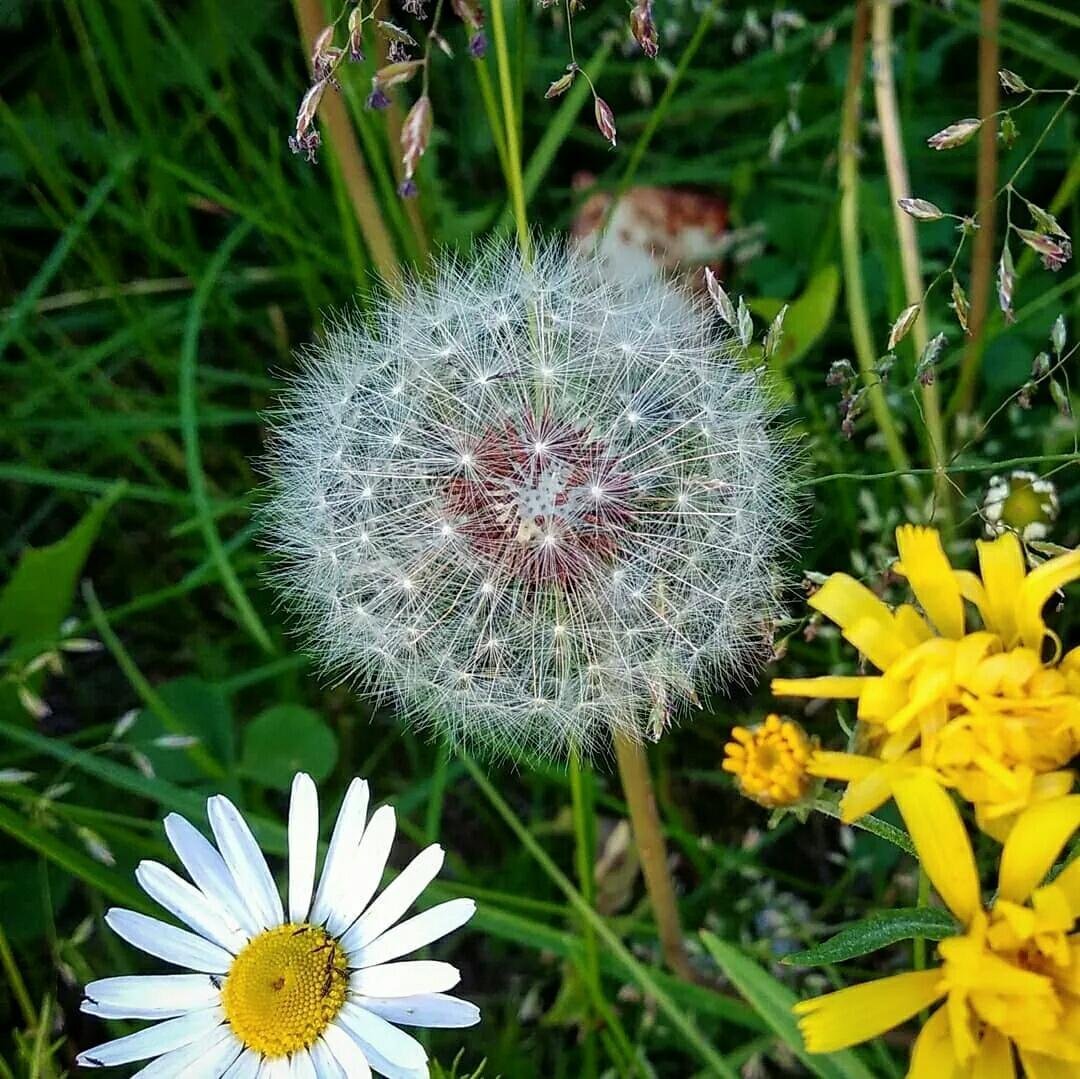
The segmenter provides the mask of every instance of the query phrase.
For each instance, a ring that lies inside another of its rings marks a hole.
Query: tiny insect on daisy
[[[403,921],[399,920],[440,871],[445,853],[438,844],[427,847],[376,897],[397,827],[393,808],[383,805],[368,820],[369,784],[356,778],[350,785],[334,827],[317,887],[318,797],[313,779],[301,772],[293,780],[288,825],[288,903],[284,906],[263,854],[243,817],[225,796],[210,797],[207,808],[216,847],[185,819],[173,813],[164,820],[167,837],[193,884],[159,863],[144,860],[135,872],[142,889],[192,931],[135,912],[114,908],[105,915],[110,928],[134,947],[192,973],[105,978],[86,985],[82,1011],[101,1018],[158,1020],[154,1025],[83,1052],[77,1062],[84,1067],[107,1067],[150,1060],[136,1075],[148,1079],[188,1076],[236,1079],[365,1079],[375,1073],[391,1079],[424,1079],[429,1075],[425,1048],[401,1026],[468,1027],[480,1021],[475,1005],[447,994],[459,981],[458,969],[442,961],[399,960],[462,926],[476,912],[473,899],[454,898]]]

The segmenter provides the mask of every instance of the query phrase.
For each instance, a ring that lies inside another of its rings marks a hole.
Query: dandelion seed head
[[[638,740],[662,728],[697,688],[748,677],[769,653],[769,625],[778,612],[779,568],[793,529],[790,444],[777,426],[758,374],[740,369],[719,319],[663,279],[617,279],[596,260],[541,243],[528,266],[507,243],[497,240],[467,260],[446,255],[432,273],[379,302],[370,317],[338,316],[321,342],[310,348],[274,422],[270,453],[274,490],[265,515],[277,582],[326,671],[396,699],[412,720],[473,748],[497,754],[590,752],[604,748],[615,730]]]

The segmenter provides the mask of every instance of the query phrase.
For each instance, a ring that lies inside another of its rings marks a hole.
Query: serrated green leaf
[[[918,937],[934,940],[941,940],[960,931],[959,926],[949,912],[938,908],[927,907],[923,908],[904,908],[881,912],[842,930],[826,941],[809,949],[786,956],[781,961],[788,965],[813,966],[840,962],[872,952],[902,940]]]
[[[851,1050],[827,1054],[811,1054],[806,1051],[792,1011],[798,999],[790,989],[766,971],[736,947],[720,940],[707,931],[702,931],[701,938],[708,952],[743,998],[751,1005],[762,1019],[812,1073],[822,1079],[873,1079],[873,1074]]]

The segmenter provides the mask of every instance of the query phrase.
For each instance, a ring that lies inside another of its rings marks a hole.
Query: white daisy
[[[223,795],[208,799],[208,815],[216,847],[185,819],[172,813],[164,821],[167,836],[193,884],[159,863],[144,860],[135,873],[142,888],[191,931],[129,910],[111,908],[105,919],[113,930],[133,946],[191,973],[107,978],[87,984],[82,1010],[103,1019],[158,1019],[157,1024],[86,1051],[77,1060],[83,1067],[106,1067],[150,1060],[136,1075],[145,1079],[222,1079],[367,1079],[373,1072],[391,1079],[427,1079],[426,1049],[400,1027],[469,1027],[480,1021],[475,1005],[447,994],[459,981],[459,971],[447,962],[399,960],[467,923],[476,909],[473,899],[454,899],[399,921],[442,867],[444,852],[438,844],[427,847],[376,897],[397,827],[393,808],[385,805],[367,819],[369,792],[366,781],[352,781],[337,819],[317,886],[318,803],[315,785],[307,774],[298,774],[293,781],[288,826],[289,874],[287,910],[258,844],[237,808]]]

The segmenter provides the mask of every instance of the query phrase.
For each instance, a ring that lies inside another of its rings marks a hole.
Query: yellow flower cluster
[[[1015,1079],[1014,1050],[1029,1079],[1064,1079],[1080,1075],[1080,920],[1080,859],[1075,860],[1048,885],[1041,882],[1080,825],[1080,794],[1034,804],[1020,813],[1003,847],[996,899],[988,909],[982,904],[974,854],[956,806],[930,770],[918,768],[895,780],[893,792],[927,875],[963,928],[962,934],[943,940],[938,948],[942,964],[932,969],[904,973],[802,1002],[794,1007],[809,1052],[834,1052],[882,1034],[939,1001],[945,1001],[924,1025],[913,1048],[908,1079]]]
[[[811,780],[807,769],[812,750],[808,737],[798,724],[771,713],[758,728],[735,727],[732,731],[732,740],[727,743],[722,768],[735,775],[740,792],[745,796],[768,808],[792,805],[806,796]]]
[[[1045,624],[1041,613],[1051,594],[1080,576],[1080,549],[1054,558],[1026,573],[1022,547],[1013,534],[978,544],[980,575],[951,568],[935,529],[902,525],[896,535],[900,558],[894,570],[906,577],[920,609],[906,603],[893,610],[861,583],[843,573],[832,574],[809,604],[839,625],[843,636],[879,670],[880,674],[773,680],[775,695],[858,700],[859,738],[855,753],[815,752],[807,766],[811,774],[849,783],[840,807],[845,820],[853,821],[886,802],[902,777],[923,768],[974,806],[979,826],[1002,841],[1024,808],[1063,796],[1072,789],[1075,774],[1065,766],[1080,752],[1080,647],[1062,656],[1061,642]],[[982,628],[967,630],[967,603],[978,612]]]

